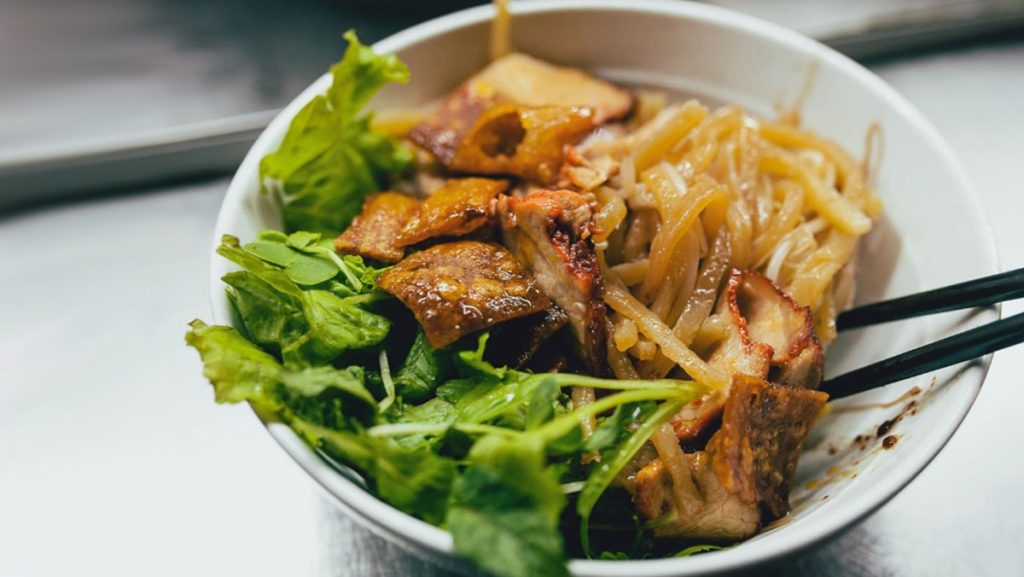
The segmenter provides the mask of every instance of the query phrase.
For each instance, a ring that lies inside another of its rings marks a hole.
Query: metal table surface
[[[267,434],[247,408],[215,406],[194,352],[185,348],[182,337],[189,319],[209,316],[206,276],[212,228],[227,179],[218,179],[105,198],[0,217],[0,437],[0,576],[128,575],[294,575],[298,576],[435,575],[441,572],[369,534],[335,510]],[[1024,424],[1018,413],[1024,402],[1024,348],[997,353],[986,386],[958,434],[930,467],[901,494],[861,525],[828,544],[762,572],[774,575],[1024,575],[1024,467],[1017,461]],[[1004,268],[1024,266],[1024,184],[1019,174],[1024,142],[1024,40],[877,63],[873,69],[916,104],[948,138],[967,167],[988,211]],[[1009,303],[1005,314],[1024,310],[1022,303]]]

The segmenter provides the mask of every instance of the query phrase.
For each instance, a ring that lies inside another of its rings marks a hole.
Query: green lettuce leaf
[[[456,471],[456,464],[453,460],[440,456],[425,448],[407,449],[390,440],[320,427],[300,419],[291,418],[288,423],[312,445],[353,466],[360,471],[383,500],[402,510],[415,515],[433,524],[439,524],[443,521],[452,484]]]
[[[285,362],[302,365],[327,363],[346,351],[371,347],[380,344],[387,335],[391,324],[387,317],[366,311],[331,292],[323,290],[311,290],[302,292],[301,304],[304,318],[307,324],[307,332],[298,340],[288,344],[281,350]]]
[[[377,407],[375,398],[365,387],[364,371],[361,367],[353,366],[338,370],[330,365],[318,367],[287,368],[282,371],[277,390],[280,402],[288,412],[316,425],[341,430],[354,430],[371,421]]]
[[[281,382],[290,392],[307,397],[315,397],[332,390],[340,391],[358,400],[362,401],[368,406],[376,406],[376,400],[365,387],[364,372],[362,367],[353,366],[342,369],[336,369],[330,366],[322,366],[286,371],[280,377]]]
[[[333,83],[324,95],[315,96],[294,118],[278,150],[264,157],[260,164],[260,180],[264,190],[273,194],[281,201],[284,224],[287,231],[305,230],[335,234],[344,229],[358,212],[367,193],[382,189],[387,176],[407,169],[412,160],[411,152],[394,139],[370,130],[371,115],[362,111],[370,99],[380,88],[391,82],[406,83],[410,75],[407,66],[393,55],[379,55],[360,43],[354,32],[350,31],[345,36],[349,44],[343,59],[332,67]]]
[[[226,274],[222,279],[228,286],[227,294],[240,318],[246,334],[257,344],[268,347],[278,352],[301,337],[309,328],[303,315],[301,291],[280,288],[286,282],[291,283],[280,271],[270,270],[261,274],[245,271],[238,271]]]
[[[561,577],[567,575],[563,539],[558,527],[558,519],[566,500],[559,484],[557,472],[551,467],[545,467],[543,443],[536,439],[531,441],[488,436],[477,441],[469,455],[470,465],[455,482],[446,521],[458,553],[469,558],[486,571],[505,577]]]
[[[214,387],[216,401],[220,403],[235,403],[247,400],[259,403],[271,409],[279,406],[273,391],[280,377],[281,367],[276,359],[246,339],[233,328],[224,326],[209,326],[198,319],[190,323],[190,331],[186,333],[186,343],[197,350],[202,358],[204,375]]]
[[[330,366],[292,368],[283,366],[273,357],[245,338],[232,327],[207,325],[196,319],[190,325],[191,330],[186,335],[186,343],[198,351],[203,362],[205,375],[214,387],[216,401],[222,403],[251,402],[260,409],[275,411],[287,409],[315,422],[336,427],[348,427],[349,416],[375,412],[376,400],[364,386],[364,370],[360,367],[337,368]],[[357,410],[345,410],[351,402],[361,406]]]

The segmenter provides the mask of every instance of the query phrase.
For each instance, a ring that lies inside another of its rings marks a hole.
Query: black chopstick
[[[1019,269],[890,300],[880,302],[848,310],[840,314],[836,320],[837,331],[840,331],[909,318],[949,311],[989,305],[1008,300],[1024,297],[1024,268]]]
[[[940,340],[827,380],[822,384],[821,389],[829,394],[831,399],[843,398],[888,384],[962,362],[971,360],[992,352],[1024,342],[1024,312]]]

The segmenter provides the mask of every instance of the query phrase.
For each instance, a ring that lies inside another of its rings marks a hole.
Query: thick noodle
[[[678,204],[671,205],[670,219],[663,220],[658,232],[653,238],[650,245],[650,266],[640,289],[640,294],[650,294],[654,288],[668,273],[669,269],[673,264],[672,259],[676,246],[687,233],[689,228],[694,225],[703,210],[713,204],[724,206],[728,201],[728,194],[725,188],[718,184],[712,179],[703,175],[694,180],[693,185],[682,191],[678,190],[678,182],[669,176],[674,169],[660,165],[644,176],[645,184],[653,190],[657,190],[656,196],[670,198],[678,194],[679,198]]]
[[[640,333],[659,346],[662,353],[676,363],[694,379],[714,388],[723,388],[728,385],[728,378],[723,371],[709,365],[678,339],[667,325],[632,295],[628,289],[619,282],[608,282],[606,288],[605,301],[611,309],[632,320],[637,326]]]
[[[709,253],[702,263],[696,284],[673,328],[673,332],[678,339],[686,345],[690,346],[698,332],[712,311],[718,295],[718,290],[727,271],[730,255],[728,233],[724,226],[715,237]],[[664,378],[676,364],[663,355],[659,355],[652,363],[643,367],[642,372],[649,378]]]
[[[882,206],[869,188],[869,176],[863,163],[835,143],[791,123],[759,121],[735,106],[712,111],[695,101],[665,105],[663,97],[650,96],[642,102],[635,117],[589,151],[614,166],[606,182],[593,190],[596,205],[594,240],[599,244],[609,309],[609,360],[613,373],[620,378],[655,378],[683,374],[714,387],[728,386],[728,376],[706,362],[711,349],[725,334],[727,323],[713,312],[725,278],[733,266],[761,271],[797,302],[812,308],[818,337],[826,344],[835,337],[835,316],[853,301],[853,261],[859,238],[869,231]]]

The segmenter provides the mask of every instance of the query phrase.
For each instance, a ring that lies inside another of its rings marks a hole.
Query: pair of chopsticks
[[[963,332],[826,380],[821,387],[832,399],[841,398],[973,359],[1024,342],[1024,312]],[[837,317],[837,330],[841,331],[944,312],[991,305],[1005,301],[1024,297],[1024,268],[1011,271],[912,295],[860,307],[844,312]]]

